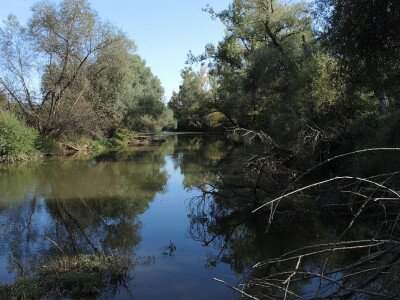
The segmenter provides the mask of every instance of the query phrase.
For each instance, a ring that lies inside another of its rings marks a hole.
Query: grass
[[[22,276],[12,285],[6,285],[0,286],[0,299],[36,299],[46,297],[92,297],[98,295],[103,288],[115,285],[124,281],[130,264],[128,258],[119,258],[102,254],[97,254],[93,255],[82,255],[70,257],[65,256],[49,262],[41,267],[37,274],[30,276]]]

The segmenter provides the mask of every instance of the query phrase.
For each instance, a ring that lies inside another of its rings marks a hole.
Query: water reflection
[[[64,253],[68,255],[100,252],[105,253],[128,252],[141,242],[140,230],[143,224],[136,217],[144,212],[157,193],[163,193],[168,179],[167,171],[163,168],[165,164],[164,156],[170,151],[169,144],[152,151],[131,153],[118,159],[108,159],[101,157],[88,161],[61,161],[47,162],[40,165],[22,166],[2,171],[0,178],[1,190],[0,200],[2,212],[0,216],[1,240],[0,256],[8,261],[0,266],[3,270],[0,274],[6,273],[4,269],[14,275],[19,273],[21,267],[26,274],[32,274],[47,261]],[[14,276],[6,276],[3,280],[11,282]]]
[[[337,186],[331,186],[325,190],[321,188],[280,201],[279,206],[270,206],[255,214],[251,212],[261,204],[260,199],[272,199],[284,190],[286,184],[285,180],[276,180],[277,176],[276,172],[256,172],[246,173],[251,167],[249,162],[235,168],[233,162],[244,153],[241,149],[235,149],[223,160],[218,161],[218,165],[215,169],[222,175],[209,186],[202,190],[202,195],[190,202],[190,224],[188,232],[191,237],[204,245],[217,250],[210,253],[208,260],[208,267],[217,267],[221,264],[229,264],[241,280],[241,288],[260,299],[304,299],[329,297],[341,293],[344,298],[361,299],[394,298],[399,295],[398,284],[398,267],[400,263],[398,252],[397,224],[398,213],[386,211],[392,206],[375,204],[367,197],[356,198],[366,192],[385,195],[385,191],[378,191],[365,186],[346,183],[347,194],[338,192]],[[384,182],[398,187],[398,172],[390,175]],[[229,282],[229,277],[221,278]],[[273,211],[273,220],[269,218]],[[360,217],[355,221],[355,215]]]
[[[305,194],[280,204],[270,225],[267,213],[251,214],[252,210],[259,205],[261,200],[277,193],[285,173],[268,173],[263,179],[244,172],[239,163],[245,152],[242,148],[228,143],[216,136],[171,135],[159,146],[143,151],[106,153],[91,159],[53,161],[0,169],[0,282],[12,283],[23,274],[33,276],[43,266],[58,257],[97,253],[129,258],[127,273],[128,282],[116,282],[120,285],[99,292],[98,297],[124,299],[134,296],[140,299],[200,299],[209,298],[232,299],[241,296],[211,279],[216,276],[235,286],[242,280],[255,279],[249,291],[259,296],[270,292],[258,279],[268,278],[274,274],[284,274],[293,267],[293,262],[267,265],[253,270],[253,264],[278,257],[287,252],[318,243],[328,243],[336,239],[351,219],[351,215],[321,208],[318,201],[327,203],[338,195]],[[333,252],[326,263],[326,270],[337,270],[365,255],[364,251]],[[347,234],[349,238],[370,239],[375,230],[364,222],[355,224]],[[319,283],[306,276],[302,279],[292,283],[291,290],[298,294],[314,290]],[[319,268],[326,262],[322,259],[309,256],[302,259],[302,267],[310,272]],[[257,182],[256,188],[248,186],[245,181]],[[343,273],[337,272],[331,276],[344,277]]]
[[[180,136],[169,136],[164,143],[152,149],[134,152],[113,152],[99,155],[92,159],[52,161],[2,169],[0,175],[0,232],[0,282],[12,283],[20,276],[34,275],[39,269],[53,259],[59,257],[95,253],[114,255],[131,256],[131,272],[135,273],[139,264],[150,268],[160,260],[163,265],[167,258],[175,259],[183,250],[174,244],[175,240],[188,239],[183,236],[170,241],[163,241],[164,247],[156,246],[156,242],[143,242],[142,228],[148,221],[143,221],[142,215],[146,212],[153,201],[162,195],[171,195],[169,189],[174,189],[175,184],[180,184],[179,209],[186,209],[186,199],[192,196],[190,192],[216,178],[210,167],[222,160],[227,149],[218,137]],[[176,216],[178,226],[185,230],[187,219],[186,212]],[[138,246],[151,248],[157,254],[137,252]],[[145,239],[158,234],[155,230],[145,235]],[[182,181],[176,183],[174,178],[183,173]],[[115,297],[125,298],[128,294],[117,293]],[[102,295],[111,295],[106,290]],[[165,220],[161,219],[157,221],[162,224]],[[211,288],[210,292],[214,293],[215,288]],[[196,256],[202,252],[195,251]],[[167,166],[168,161],[173,163]],[[159,292],[165,294],[165,290]]]

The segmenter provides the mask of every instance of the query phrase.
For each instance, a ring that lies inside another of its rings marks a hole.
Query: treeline
[[[164,91],[158,78],[154,76],[143,60],[135,51],[135,44],[122,32],[110,23],[102,21],[86,0],[64,0],[56,4],[46,1],[35,4],[31,9],[32,14],[26,26],[19,23],[15,16],[10,15],[0,29],[0,156],[16,154],[1,145],[12,147],[13,138],[9,138],[2,132],[8,130],[10,120],[29,126],[26,131],[30,135],[34,135],[53,140],[82,136],[97,139],[110,138],[122,129],[145,132],[160,131],[164,128],[174,128],[176,124],[171,110],[163,103]],[[19,132],[12,132],[18,141]]]
[[[180,129],[203,130],[214,130],[237,127],[266,132],[278,145],[309,153],[330,145],[332,141],[362,141],[368,143],[367,139],[374,139],[374,143],[394,143],[392,133],[396,126],[399,113],[398,99],[400,95],[400,2],[393,0],[374,1],[370,0],[355,1],[347,0],[285,1],[271,0],[234,0],[225,11],[215,12],[210,6],[206,9],[214,20],[218,20],[225,25],[225,37],[216,45],[208,44],[203,54],[196,56],[189,54],[189,66],[182,71],[182,83],[178,92],[173,94],[169,107],[174,111]],[[197,71],[198,64],[203,66]]]

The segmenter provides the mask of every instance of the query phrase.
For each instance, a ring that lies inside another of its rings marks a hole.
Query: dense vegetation
[[[393,0],[317,0],[313,1],[233,0],[227,9],[217,13],[209,6],[205,11],[225,25],[225,35],[217,45],[208,44],[203,55],[189,55],[188,64],[181,72],[182,84],[167,106],[163,103],[163,90],[159,81],[135,52],[134,43],[115,27],[101,21],[85,0],[64,0],[59,6],[41,2],[34,6],[27,26],[23,26],[11,15],[0,33],[0,157],[13,160],[35,154],[51,140],[82,137],[104,140],[102,145],[123,145],[130,131],[156,132],[166,128],[200,131],[228,131],[232,138],[225,154],[218,143],[205,143],[195,138],[181,148],[200,151],[170,153],[185,176],[182,184],[188,189],[198,188],[203,194],[190,203],[190,236],[206,245],[214,244],[222,249],[216,257],[210,256],[208,263],[211,267],[223,260],[241,274],[251,269],[240,288],[230,287],[252,299],[269,297],[290,299],[317,298],[398,297],[400,254],[399,163],[395,146],[399,143],[400,49],[400,2]],[[135,218],[165,185],[167,174],[161,168],[164,156],[135,153],[111,153],[97,156],[92,162],[86,162],[89,174],[76,185],[77,168],[68,166],[64,175],[54,168],[56,181],[52,185],[53,201],[48,201],[48,210],[64,228],[53,233],[63,241],[60,245],[70,250],[89,245],[97,252],[88,235],[69,244],[68,236],[83,229],[75,220],[85,220],[84,224],[108,235],[101,248],[115,248],[115,232],[124,237],[129,232],[128,246],[136,245],[140,238]],[[39,268],[38,278],[28,277],[3,291],[19,296],[26,283],[36,285],[41,296],[56,288],[71,296],[76,293],[67,288],[71,283],[63,277],[94,271],[91,266],[76,269],[74,262],[61,278],[62,285],[53,286],[44,283],[49,274]],[[125,169],[116,165],[92,167],[95,160],[153,160],[157,164],[150,169],[130,163]],[[64,188],[67,182],[81,188],[96,215],[89,217],[82,205],[88,206],[75,191]],[[107,268],[95,274],[94,286],[101,288],[110,283],[102,277],[111,270]],[[120,222],[110,225],[102,220],[118,214],[123,211]],[[309,291],[303,288],[311,282],[320,284]],[[150,178],[157,189],[147,191]],[[125,175],[113,184],[116,173]],[[272,248],[271,237],[280,242]],[[245,249],[238,258],[236,249]],[[255,244],[262,244],[260,254]],[[301,231],[305,239],[297,239]],[[64,221],[69,218],[75,226]],[[362,147],[370,148],[351,152]]]
[[[243,154],[234,154],[228,166],[218,166],[218,180],[208,180],[209,186],[192,206],[190,234],[205,245],[212,243],[220,247],[222,251],[210,260],[210,266],[228,260],[240,274],[248,267],[251,271],[238,285],[216,279],[248,299],[372,299],[399,298],[399,272],[399,168],[397,154],[399,141],[400,51],[400,2],[392,0],[317,0],[313,1],[233,0],[228,8],[220,12],[207,8],[212,17],[225,25],[225,37],[216,45],[207,45],[204,53],[197,56],[189,55],[189,66],[182,71],[182,85],[169,104],[178,121],[178,128],[197,130],[228,130],[236,140],[248,142]],[[288,245],[292,232],[294,238],[303,237]],[[238,257],[239,249],[246,249],[246,255]],[[266,247],[261,252],[255,245]]]
[[[271,0],[234,0],[226,10],[217,13],[210,7],[206,9],[213,19],[217,19],[225,25],[225,37],[216,45],[207,45],[204,54],[197,56],[189,55],[191,66],[182,71],[182,84],[179,91],[173,95],[169,105],[174,112],[180,128],[203,130],[237,127],[266,132],[278,145],[291,149],[303,150],[308,149],[319,150],[330,142],[358,140],[363,143],[363,135],[370,136],[372,131],[378,135],[382,126],[393,127],[398,109],[400,58],[399,49],[400,35],[396,25],[400,20],[400,4],[396,1],[345,1],[327,0],[290,2]],[[204,66],[197,73],[194,68],[199,62]]]
[[[135,52],[135,45],[124,33],[108,23],[101,20],[91,8],[86,0],[65,0],[56,5],[46,1],[40,2],[32,7],[32,15],[26,27],[19,23],[15,16],[10,15],[0,30],[0,87],[1,91],[0,105],[18,116],[30,126],[39,132],[41,136],[51,139],[69,138],[79,136],[101,139],[113,136],[117,130],[125,128],[130,130],[152,132],[175,127],[175,122],[172,113],[163,102],[163,89],[158,78],[154,76],[143,60]],[[6,150],[0,149],[3,155]]]
[[[182,70],[182,83],[178,91],[174,93],[167,108],[163,101],[163,89],[159,81],[136,53],[134,42],[128,39],[124,33],[98,17],[86,0],[65,0],[57,5],[42,1],[32,7],[32,15],[27,25],[21,25],[15,17],[10,15],[0,30],[0,109],[16,114],[20,120],[39,132],[40,136],[53,140],[82,136],[97,139],[112,138],[121,129],[146,132],[154,132],[178,126],[180,130],[221,131],[234,127],[266,132],[280,147],[296,151],[313,150],[309,153],[323,152],[327,146],[340,141],[359,144],[369,144],[372,136],[380,144],[395,144],[384,135],[394,129],[397,117],[400,73],[400,38],[396,25],[399,21],[399,4],[394,1],[340,1],[334,0],[298,1],[290,4],[276,0],[234,0],[227,9],[217,13],[210,7],[205,9],[213,18],[222,22],[226,28],[224,37],[217,45],[207,44],[204,54],[196,56],[189,54],[189,66]],[[200,63],[202,67],[195,71],[195,65]]]
[[[6,157],[12,159],[23,159],[25,155],[32,155],[37,152],[35,147],[38,134],[35,130],[27,126],[13,114],[0,110],[0,157]]]

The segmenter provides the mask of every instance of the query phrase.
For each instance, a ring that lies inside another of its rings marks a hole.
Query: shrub
[[[29,127],[16,116],[12,113],[0,110],[0,160],[7,160],[11,161],[27,159],[27,158],[35,155],[38,153],[35,147],[36,142],[38,137],[37,131]]]

